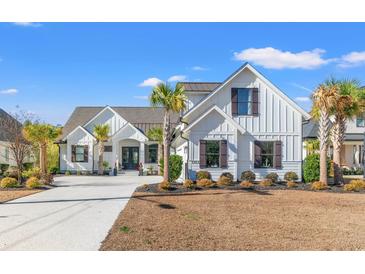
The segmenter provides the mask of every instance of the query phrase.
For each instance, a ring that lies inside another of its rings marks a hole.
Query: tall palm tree
[[[53,143],[57,137],[61,134],[61,129],[57,127],[48,124],[34,123],[29,122],[24,126],[23,131],[24,138],[30,142],[36,144],[39,148],[39,156],[40,170],[42,175],[47,174],[47,148],[49,143]]]
[[[335,184],[344,184],[343,174],[341,168],[341,158],[340,160],[341,151],[344,141],[346,129],[346,121],[353,118],[354,116],[360,114],[364,110],[362,102],[364,99],[364,95],[365,91],[360,87],[360,83],[356,80],[353,79],[337,80],[333,78],[326,82],[327,85],[336,85],[338,94],[336,102],[331,109],[331,113],[333,116],[333,124],[331,138],[333,146],[334,181]]]
[[[98,175],[103,175],[104,171],[104,167],[103,165],[104,159],[103,161],[104,147],[104,142],[106,142],[109,138],[109,134],[110,128],[108,124],[98,124],[100,125],[95,125],[94,130],[94,135],[97,140],[98,144],[98,153],[99,157],[98,162]]]
[[[163,156],[163,133],[162,128],[158,127],[153,127],[155,128],[150,128],[147,133],[147,136],[150,140],[159,142],[158,143],[158,160],[157,162],[159,163]],[[160,173],[160,169],[157,170],[159,170],[158,172]]]
[[[313,105],[311,113],[312,113],[313,118],[317,119],[319,124],[318,136],[320,144],[319,151],[320,149],[320,181],[324,183],[328,183],[327,176],[327,154],[328,142],[330,134],[331,125],[330,121],[331,107],[336,104],[336,100],[338,96],[338,88],[336,85],[332,85],[320,84],[317,88],[312,95]]]
[[[153,89],[150,98],[150,102],[153,107],[164,107],[163,133],[164,155],[164,175],[163,173],[164,180],[169,181],[169,168],[168,168],[170,149],[170,144],[172,140],[172,132],[171,127],[170,116],[172,112],[180,113],[182,111],[186,109],[187,98],[184,92],[183,86],[179,84],[176,85],[174,89],[167,83],[160,83]]]

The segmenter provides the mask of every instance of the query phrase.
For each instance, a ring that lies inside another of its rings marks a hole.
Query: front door
[[[138,169],[139,161],[139,147],[122,147],[122,169],[132,170],[136,170]]]

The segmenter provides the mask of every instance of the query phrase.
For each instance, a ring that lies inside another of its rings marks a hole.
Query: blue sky
[[[42,120],[55,124],[63,124],[77,105],[100,105],[143,106],[148,105],[147,97],[155,83],[160,80],[173,82],[177,80],[202,81],[221,81],[247,60],[307,111],[311,105],[307,98],[315,86],[329,76],[358,78],[365,85],[365,24],[340,23],[192,23],[16,23],[0,23],[0,107],[10,112],[15,111],[17,105],[24,110],[33,112]]]

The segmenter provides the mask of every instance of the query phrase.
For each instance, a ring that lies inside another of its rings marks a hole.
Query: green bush
[[[291,172],[286,172],[284,176],[284,180],[287,181],[291,181],[293,182],[298,180],[298,176],[295,172],[289,171]]]
[[[28,170],[33,168],[34,166],[34,164],[32,163],[24,163],[23,166],[24,170]]]
[[[6,177],[2,179],[0,183],[0,187],[3,188],[14,188],[19,186],[18,181],[14,178],[8,177]]]
[[[40,168],[36,167],[31,169],[24,171],[23,170],[22,177],[27,179],[28,178],[35,177],[39,179],[41,178],[41,173]]]
[[[71,175],[71,171],[67,170],[65,173],[66,176],[70,176]]]
[[[182,170],[183,160],[182,156],[176,155],[170,155],[169,160],[169,182],[173,182],[179,178],[181,174]],[[160,169],[162,174],[163,174],[164,164],[164,162],[162,158],[160,161]]]
[[[256,178],[255,173],[249,170],[247,171],[245,171],[241,173],[241,180],[243,181],[247,181],[251,182],[255,181]]]
[[[303,174],[304,180],[306,183],[315,181],[319,181],[320,175],[320,156],[318,153],[314,153],[307,156],[304,161],[303,168]],[[327,171],[328,175],[330,171],[330,162],[328,158],[327,160]]]
[[[27,188],[32,189],[41,187],[42,185],[40,181],[37,177],[30,177],[26,182],[25,184]]]
[[[54,166],[49,168],[49,172],[52,174],[58,174],[60,171],[58,167]]]
[[[17,179],[18,177],[18,171],[17,167],[9,166],[7,170],[4,173],[5,177],[9,177]]]
[[[276,183],[278,181],[279,177],[277,173],[273,172],[270,173],[265,176],[265,178],[270,180],[273,182],[271,183]]]
[[[5,172],[9,167],[9,165],[7,164],[0,164],[0,174],[6,173]]]
[[[208,171],[202,170],[201,171],[197,171],[196,174],[196,178],[197,180],[206,179],[211,179],[211,175]]]

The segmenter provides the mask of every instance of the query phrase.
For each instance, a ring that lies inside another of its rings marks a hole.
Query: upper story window
[[[365,127],[365,119],[363,114],[362,116],[360,116],[356,117],[356,126],[359,127]]]
[[[259,106],[259,102],[258,89],[256,88],[232,88],[231,93],[231,98],[232,116],[243,115],[258,115]]]

